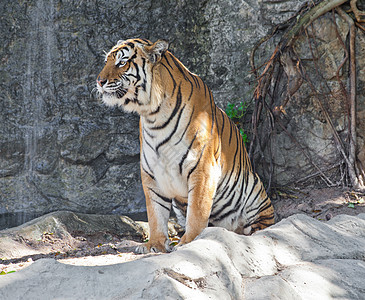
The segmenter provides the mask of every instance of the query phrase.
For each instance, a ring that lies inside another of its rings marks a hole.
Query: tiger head
[[[106,54],[104,67],[97,78],[97,90],[102,96],[102,100],[106,105],[111,106],[117,105],[122,107],[125,111],[135,111],[141,114],[156,109],[159,105],[160,97],[154,97],[153,69],[157,65],[168,48],[168,43],[162,39],[154,43],[144,39],[131,39],[124,41],[120,41]]]

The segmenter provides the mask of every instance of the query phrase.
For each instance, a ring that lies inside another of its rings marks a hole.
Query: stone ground
[[[17,251],[0,252],[0,274],[5,274],[11,272],[18,271],[27,267],[42,258],[53,258],[65,264],[84,266],[97,266],[113,264],[136,260],[148,256],[152,256],[156,254],[145,255],[135,254],[133,250],[139,242],[145,238],[148,231],[146,227],[146,223],[139,222],[141,234],[133,237],[122,237],[117,235],[118,228],[114,228],[115,231],[102,229],[96,232],[91,232],[86,235],[81,236],[77,236],[77,232],[70,235],[63,233],[45,232],[40,232],[36,242],[31,239],[24,238],[24,235],[13,238],[22,244],[16,246]],[[357,215],[361,213],[365,213],[365,196],[348,190],[343,190],[332,188],[323,188],[325,189],[291,190],[283,190],[277,191],[276,196],[272,197],[273,202],[277,215],[277,222],[294,214],[305,214],[317,220],[326,221],[332,219],[334,216],[342,214],[351,215]],[[0,242],[0,250],[8,247]],[[169,226],[173,235],[177,233],[173,231],[173,226]],[[22,245],[26,245],[26,250],[21,251]]]
[[[40,259],[21,271],[1,276],[0,281],[0,299],[28,300],[53,299],[179,299],[244,299],[248,300],[273,299],[287,300],[298,299],[352,299],[365,299],[365,213],[354,216],[341,214],[323,222],[304,214],[295,214],[266,229],[249,236],[238,235],[222,228],[207,228],[192,242],[179,248],[168,254],[158,254],[124,263],[122,258],[116,252],[113,257],[104,254],[90,259],[86,257],[81,258],[84,265],[71,265],[52,258]],[[95,217],[64,212],[45,216],[32,223],[18,229],[18,233],[25,232],[29,229],[37,235],[46,228],[52,229],[52,220],[57,220],[54,235],[62,235],[63,228],[67,227],[72,221],[70,228],[92,221]],[[26,241],[13,241],[19,245],[11,251],[25,251]],[[0,251],[6,243],[6,237],[0,235]],[[129,220],[123,220],[115,229]]]

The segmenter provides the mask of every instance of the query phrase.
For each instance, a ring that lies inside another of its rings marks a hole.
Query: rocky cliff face
[[[0,220],[2,228],[46,212],[63,209],[92,213],[131,213],[145,210],[139,172],[138,117],[121,111],[117,108],[107,109],[97,100],[94,92],[95,79],[103,65],[103,50],[109,50],[120,38],[143,37],[153,40],[164,38],[171,42],[171,50],[192,71],[200,75],[212,89],[217,103],[224,105],[230,102],[251,98],[254,85],[248,61],[250,51],[254,44],[269,31],[272,26],[287,19],[297,11],[302,4],[300,0],[273,2],[263,2],[254,0],[162,1],[145,0],[136,2],[114,0],[106,1],[58,1],[31,0],[6,2],[0,4],[2,15],[0,22],[0,74],[1,78],[0,91],[0,216],[9,216]],[[289,180],[280,171],[277,180]],[[292,167],[295,175],[299,166],[298,160]],[[279,148],[279,155],[288,156]]]

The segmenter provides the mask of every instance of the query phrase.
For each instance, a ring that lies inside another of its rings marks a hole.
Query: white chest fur
[[[178,197],[183,198],[187,198],[188,194],[188,185],[186,177],[184,173],[187,167],[193,164],[196,159],[194,153],[188,150],[188,145],[184,138],[182,130],[176,130],[175,134],[169,138],[168,142],[164,142],[167,137],[171,134],[171,128],[168,127],[157,131],[145,129],[142,122],[142,154],[141,158],[142,166],[145,170],[152,174],[160,191],[160,193],[169,198],[173,198]]]

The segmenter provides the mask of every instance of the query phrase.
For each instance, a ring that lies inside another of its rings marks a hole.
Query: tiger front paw
[[[175,249],[176,249],[186,244],[191,242],[192,241],[196,238],[196,235],[192,236],[185,233],[181,238],[179,242],[175,247]]]
[[[148,241],[148,242],[137,246],[135,252],[139,254],[156,253],[163,253],[170,252],[171,250],[169,244],[167,240],[163,242],[161,241],[150,241],[152,240]]]

